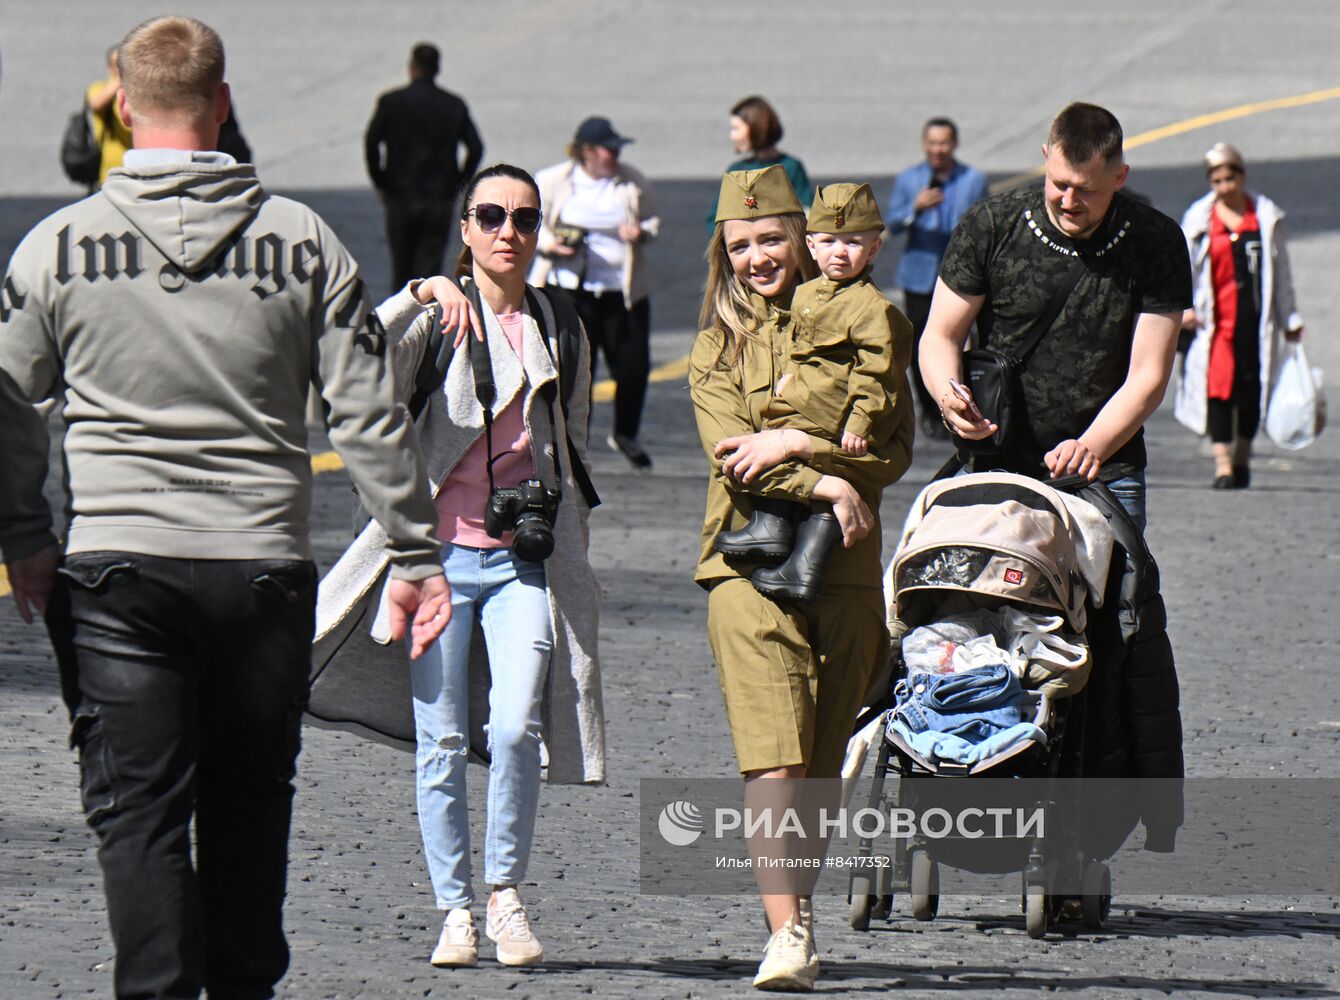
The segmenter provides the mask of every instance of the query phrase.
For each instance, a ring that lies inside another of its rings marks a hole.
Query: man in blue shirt
[[[967,208],[987,194],[987,179],[984,173],[954,160],[959,135],[955,123],[947,118],[937,117],[927,121],[921,134],[926,160],[898,174],[893,185],[886,225],[894,236],[906,230],[909,238],[895,275],[895,283],[904,290],[905,312],[913,326],[915,338],[911,371],[918,402],[922,434],[939,439],[948,436],[939,419],[937,402],[925,388],[919,369],[919,344],[927,319],[940,263],[954,228]]]

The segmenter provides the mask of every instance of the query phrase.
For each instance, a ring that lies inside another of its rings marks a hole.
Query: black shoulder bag
[[[978,408],[984,417],[997,425],[997,431],[989,437],[979,440],[958,439],[970,453],[995,455],[1008,452],[1015,436],[1022,406],[1022,373],[1041,340],[1051,328],[1086,269],[1082,258],[1077,255],[1061,284],[1052,295],[1016,354],[1008,354],[991,348],[985,344],[986,331],[982,346],[963,353],[964,378]]]
[[[62,167],[67,177],[75,183],[91,187],[97,182],[101,164],[102,152],[100,143],[95,139],[90,119],[91,111],[84,104],[78,112],[70,116],[61,140],[60,155]]]

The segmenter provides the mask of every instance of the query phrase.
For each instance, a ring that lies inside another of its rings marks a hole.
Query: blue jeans
[[[1143,535],[1147,524],[1146,503],[1146,471],[1142,469],[1136,471],[1133,475],[1114,480],[1106,484],[1109,490],[1134,521]]]
[[[1020,703],[1022,692],[1018,681],[1007,666],[1001,664],[945,675],[920,674],[899,681],[894,691],[897,701],[896,716],[914,733],[928,731],[959,736],[974,743],[1021,722]]]
[[[435,646],[410,664],[417,734],[417,803],[425,853],[438,907],[443,910],[470,905],[474,898],[470,869],[469,819],[466,794],[466,771],[470,729],[468,681],[471,639],[476,619],[482,624],[492,677],[487,728],[490,755],[484,858],[486,881],[491,884],[516,884],[524,875],[532,844],[540,783],[540,707],[553,647],[551,616],[543,564],[522,561],[508,549],[480,549],[448,544],[443,547],[443,566],[451,591],[452,617]]]

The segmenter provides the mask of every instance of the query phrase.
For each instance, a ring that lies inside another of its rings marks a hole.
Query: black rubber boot
[[[793,520],[803,505],[790,501],[756,497],[753,501],[753,509],[749,522],[744,528],[719,534],[715,546],[717,551],[729,557],[768,563],[781,563],[791,554],[795,532]]]
[[[774,599],[806,603],[816,603],[821,592],[826,565],[841,536],[841,528],[835,515],[830,511],[812,513],[796,530],[795,545],[788,560],[778,567],[758,569],[751,578],[756,590]]]

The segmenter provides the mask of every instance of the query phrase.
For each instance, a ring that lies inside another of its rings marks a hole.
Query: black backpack
[[[91,112],[84,106],[70,117],[62,137],[60,155],[63,170],[70,180],[80,185],[91,186],[97,182],[102,158],[101,146],[95,139],[90,118]]]

